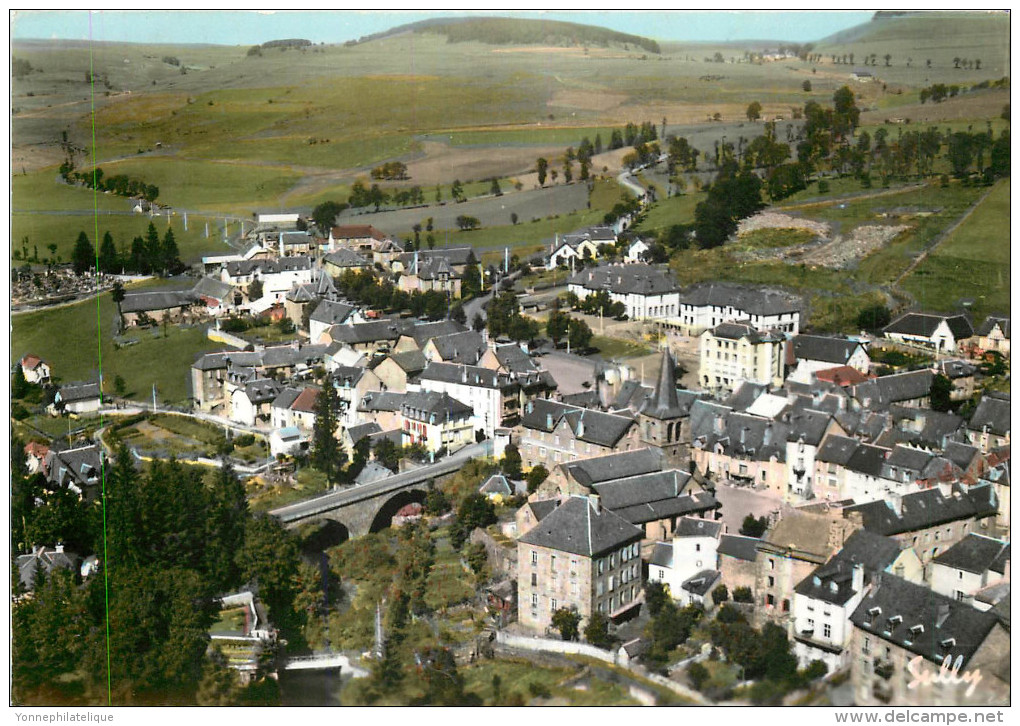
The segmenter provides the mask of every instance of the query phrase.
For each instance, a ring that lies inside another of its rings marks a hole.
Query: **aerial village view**
[[[979,707],[1000,717],[1010,702],[1010,22],[1009,12],[224,12],[220,11],[19,11],[11,14],[10,400],[10,707],[208,706],[652,706]]]

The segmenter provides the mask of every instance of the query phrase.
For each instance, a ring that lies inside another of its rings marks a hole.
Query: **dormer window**
[[[956,638],[948,638],[940,641],[940,647],[945,650],[948,650],[956,646]]]
[[[924,630],[924,626],[921,624],[916,624],[910,628],[910,633],[911,631],[912,636],[916,637],[918,635],[923,634]]]

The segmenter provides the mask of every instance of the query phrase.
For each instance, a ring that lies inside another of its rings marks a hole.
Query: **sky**
[[[12,12],[11,33],[13,39],[75,39],[105,41],[152,43],[209,43],[227,45],[252,45],[283,38],[304,38],[314,42],[339,43],[407,23],[443,15],[464,16],[471,11],[432,12],[388,11],[272,11],[260,10],[202,11],[141,11],[119,10],[94,11],[90,20],[88,11],[59,11],[33,10]],[[487,10],[477,14],[543,18],[603,26],[618,31],[668,41],[708,41],[775,40],[794,42],[817,41],[832,33],[869,21],[872,12],[809,12],[805,11],[763,12],[731,11],[708,12],[640,11],[515,12]]]

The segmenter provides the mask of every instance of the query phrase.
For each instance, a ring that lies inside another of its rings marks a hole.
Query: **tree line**
[[[59,172],[62,178],[69,184],[78,184],[90,188],[124,197],[140,197],[151,203],[159,197],[159,188],[155,185],[147,184],[143,181],[121,174],[106,177],[104,170],[98,167],[90,171],[78,172],[74,171],[74,164],[72,159],[68,158],[59,166]]]
[[[106,232],[101,241],[97,257],[96,250],[84,230],[79,233],[72,252],[72,266],[76,274],[81,275],[90,270],[95,270],[98,263],[98,272],[105,274],[119,274],[124,272],[142,274],[159,274],[172,275],[181,273],[187,267],[181,262],[179,251],[172,228],[168,227],[161,241],[154,223],[150,222],[145,237],[135,236],[129,250],[118,251],[110,231]]]

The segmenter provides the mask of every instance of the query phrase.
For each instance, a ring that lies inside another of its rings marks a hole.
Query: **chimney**
[[[589,501],[596,514],[601,514],[601,506],[600,497],[597,493],[592,493],[588,495]]]
[[[64,551],[64,546],[62,542],[58,542],[55,546],[55,552],[58,553],[63,553]]]
[[[864,577],[863,566],[858,563],[853,564],[852,577],[852,588],[855,593],[859,593],[863,592],[864,584]]]

